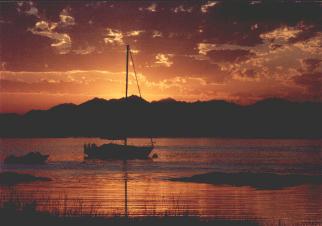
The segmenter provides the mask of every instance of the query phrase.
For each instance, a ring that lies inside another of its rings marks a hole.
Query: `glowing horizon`
[[[164,99],[170,97],[180,101],[190,101],[220,99],[245,104],[272,97],[298,101],[322,101],[322,31],[318,21],[321,5],[315,2],[274,2],[274,3],[246,1],[233,4],[222,1],[194,3],[181,1],[169,2],[77,2],[73,3],[55,2],[28,2],[9,2],[1,3],[0,29],[7,32],[1,32],[0,112],[10,112],[23,113],[33,109],[47,109],[55,105],[68,102],[78,104],[96,97],[108,99],[124,97],[125,55],[125,44],[130,44],[133,53],[143,98],[149,101]],[[130,77],[130,93],[138,95],[132,72]],[[293,17],[284,16],[286,8]]]

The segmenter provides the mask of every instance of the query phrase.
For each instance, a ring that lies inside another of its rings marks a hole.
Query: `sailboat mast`
[[[129,98],[128,97],[128,65],[129,53],[130,49],[129,45],[126,45],[126,88],[125,99]],[[125,135],[124,144],[125,145],[127,145],[127,138]]]
[[[128,96],[128,65],[129,53],[130,49],[129,45],[126,45],[126,93],[125,98],[129,97]]]

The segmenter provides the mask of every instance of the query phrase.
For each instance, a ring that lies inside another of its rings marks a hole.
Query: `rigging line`
[[[134,62],[131,50],[129,51],[132,64],[135,76],[138,89],[140,97],[141,98],[142,98],[140,89],[139,85],[136,71]],[[154,146],[154,142],[152,137],[151,136],[150,140],[152,147]]]
[[[134,62],[133,58],[132,53],[133,52],[129,51],[131,60],[132,63],[135,76],[138,89],[140,97],[140,99],[141,97],[142,99],[141,92],[138,81],[137,74],[135,68]]]

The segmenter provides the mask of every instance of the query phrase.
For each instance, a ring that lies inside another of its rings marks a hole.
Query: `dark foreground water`
[[[83,143],[103,144],[107,140],[88,138],[60,138],[58,139],[0,139],[0,171],[14,171],[53,178],[51,182],[38,182],[18,185],[13,187],[0,186],[1,195],[3,199],[13,194],[21,199],[37,199],[41,209],[55,211],[64,211],[61,209],[73,209],[83,213],[89,212],[107,215],[124,215],[126,203],[129,216],[156,215],[160,214],[177,215],[184,214],[215,218],[240,219],[255,219],[265,223],[282,221],[288,223],[315,222],[321,222],[322,185],[304,185],[272,190],[266,189],[260,190],[247,186],[240,187],[168,181],[169,178],[188,176],[209,172],[246,172],[288,174],[305,174],[314,175],[321,174],[322,140],[233,139],[198,138],[194,139],[177,139],[169,138],[155,139],[156,146],[153,152],[158,155],[158,159],[148,160],[114,161],[83,161]],[[3,165],[2,160],[9,154],[24,154],[30,151],[39,151],[50,155],[48,164],[39,166],[13,165]],[[149,139],[132,139],[129,143],[140,144],[146,144]],[[125,199],[125,181],[127,185],[127,203]]]

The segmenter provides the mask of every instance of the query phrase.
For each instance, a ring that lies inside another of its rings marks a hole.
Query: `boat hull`
[[[46,163],[47,159],[48,159],[49,155],[43,155],[38,152],[31,152],[23,156],[17,156],[11,155],[5,158],[4,161],[5,164],[42,164]]]
[[[96,146],[95,144],[85,145],[84,144],[84,149],[85,159],[99,159],[104,160],[113,159],[118,160],[139,159],[148,159],[150,154],[153,150],[153,146],[141,146],[123,145],[115,144],[111,143],[109,144],[104,144],[100,146]]]

